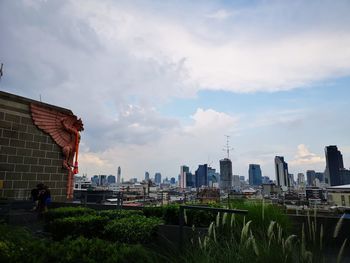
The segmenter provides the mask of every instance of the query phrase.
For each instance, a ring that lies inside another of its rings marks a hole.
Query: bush
[[[63,218],[59,218],[51,222],[48,226],[48,231],[52,233],[52,237],[56,240],[60,240],[66,237],[71,236],[75,237],[79,236],[90,237],[96,237],[101,236],[104,226],[108,220],[108,218],[95,215],[83,215],[85,216],[67,217]]]
[[[45,218],[47,222],[53,221],[53,220],[61,218],[79,216],[88,215],[92,215],[96,214],[96,211],[93,209],[88,208],[84,207],[61,207],[59,208],[51,209],[47,212],[45,214]]]
[[[156,254],[148,251],[140,245],[115,244],[101,239],[88,239],[81,237],[74,239],[69,238],[59,242],[53,242],[43,239],[41,240],[33,237],[30,232],[22,228],[5,225],[0,225],[0,262],[13,263],[44,263],[48,262],[57,263],[77,262],[82,263],[93,263],[97,262],[116,263],[141,263],[143,262],[150,263],[159,261]]]
[[[179,215],[180,205],[166,205],[161,207],[145,207],[143,211],[147,217],[157,217],[163,219],[166,224],[179,225]],[[191,226],[194,225],[198,227],[208,227],[211,222],[216,219],[216,212],[212,212],[196,210],[185,210],[185,225]]]
[[[148,263],[156,262],[155,255],[148,251],[140,245],[115,244],[101,239],[88,239],[82,237],[75,239],[67,239],[61,242],[56,242],[50,246],[46,251],[46,261],[42,262],[60,262],[64,263],[69,262],[96,263],[94,262],[117,263],[140,263],[144,262]]]
[[[103,217],[106,217],[110,219],[116,219],[120,218],[129,217],[135,215],[143,215],[142,211],[140,210],[100,210],[102,211],[98,211],[97,214]]]
[[[126,243],[146,243],[150,241],[154,237],[156,233],[157,226],[162,223],[161,219],[153,217],[148,218],[143,216],[133,215],[134,216],[117,219],[111,221],[105,226],[104,233],[105,238],[111,241]]]

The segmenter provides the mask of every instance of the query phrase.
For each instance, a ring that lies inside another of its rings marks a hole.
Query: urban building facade
[[[189,167],[184,165],[183,164],[180,168],[179,180],[179,184],[180,188],[184,189],[185,188],[187,187],[186,182],[187,182],[186,179],[186,173],[189,173]]]
[[[282,187],[285,192],[290,186],[290,183],[288,169],[288,164],[284,161],[284,157],[280,156],[276,156],[275,159],[275,173],[277,184],[278,186]]]
[[[121,181],[121,167],[119,166],[117,170],[117,184],[120,185]]]
[[[160,183],[161,185],[161,173],[157,172],[156,174],[155,172],[155,183],[159,185]]]
[[[262,176],[261,169],[259,164],[249,164],[249,168],[248,172],[249,176],[249,185],[254,186],[258,186],[262,184]]]
[[[220,189],[223,190],[230,190],[232,186],[232,163],[230,159],[226,158],[225,158],[221,160],[220,161]]]
[[[204,165],[199,165],[198,168],[195,173],[195,187],[199,188],[200,187],[209,185],[208,184],[208,165],[206,164],[202,164]]]
[[[344,169],[343,158],[341,153],[337,148],[337,146],[333,145],[329,146],[326,146],[325,149],[326,163],[325,178],[325,182],[331,186],[341,185],[340,170]]]

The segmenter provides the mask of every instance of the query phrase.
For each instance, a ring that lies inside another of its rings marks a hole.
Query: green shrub
[[[79,216],[88,215],[92,215],[96,214],[96,211],[93,209],[88,208],[84,207],[61,207],[59,208],[51,209],[47,212],[45,214],[45,218],[47,222],[53,221],[53,220],[61,218]]]
[[[110,219],[115,219],[127,217],[135,215],[143,215],[143,212],[140,210],[100,210],[102,211],[98,211],[97,214],[103,217],[106,217]]]
[[[99,239],[88,239],[81,237],[76,239],[66,239],[61,242],[56,242],[49,246],[46,252],[46,261],[42,262],[58,262],[63,263],[70,262],[93,263],[97,262],[112,263],[144,263],[142,262],[150,263],[158,261],[153,253],[148,251],[140,245],[134,245],[118,244]]]
[[[100,262],[111,263],[140,263],[144,262],[148,263],[157,262],[161,262],[155,253],[151,252],[140,245],[134,245],[118,244],[99,239],[88,239],[81,237],[74,239],[69,238],[58,242],[53,242],[48,240],[35,238],[30,232],[23,228],[0,224],[0,262],[13,263],[45,263],[49,262],[56,263],[65,263],[69,262],[90,263]]]
[[[163,219],[166,224],[171,224],[175,225],[179,224],[179,205],[164,205],[166,206],[156,207],[144,207],[143,212],[145,216],[150,217],[157,217]]]
[[[161,219],[153,217],[148,218],[143,216],[134,215],[132,216],[113,220],[107,223],[104,230],[104,234],[105,238],[111,241],[115,241],[125,243],[146,243],[150,241],[155,236],[156,232],[157,226],[162,223]]]
[[[48,226],[48,231],[51,232],[53,239],[60,240],[69,236],[78,237],[76,236],[93,237],[99,237],[102,233],[104,226],[108,220],[108,218],[95,215],[83,215],[85,216],[67,217],[63,218],[59,218],[51,222]]]
[[[150,206],[149,207],[145,207],[143,208],[143,212],[146,217],[154,217],[163,218],[164,212],[165,207],[168,207],[166,206],[160,206],[156,207]]]

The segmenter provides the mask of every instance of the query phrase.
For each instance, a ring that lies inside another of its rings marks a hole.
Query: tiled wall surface
[[[67,170],[62,169],[63,156],[61,149],[51,138],[50,136],[37,128],[33,123],[31,118],[29,106],[31,101],[28,99],[0,92],[0,198],[7,199],[28,199],[31,190],[39,183],[45,183],[49,188],[54,201],[66,201]]]

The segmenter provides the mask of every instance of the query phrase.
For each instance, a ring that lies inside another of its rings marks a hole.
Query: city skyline
[[[275,179],[274,156],[284,156],[290,172],[295,175],[311,170],[323,172],[326,167],[324,149],[326,145],[337,145],[343,156],[345,169],[350,167],[350,123],[348,114],[350,91],[350,18],[348,14],[350,3],[346,1],[312,3],[308,1],[279,2],[249,1],[154,2],[146,1],[67,1],[1,1],[0,6],[1,40],[0,47],[0,63],[4,63],[0,89],[12,93],[71,109],[83,120],[85,129],[82,133],[79,160],[80,172],[91,176],[95,174],[116,174],[118,165],[123,168],[123,179],[143,178],[146,170],[152,175],[159,171],[164,178],[177,177],[180,165],[187,165],[193,173],[199,164],[205,163],[219,171],[219,161],[225,157],[225,134],[230,136],[232,168],[234,175],[248,176],[247,169],[250,163],[260,164],[262,175]]]

